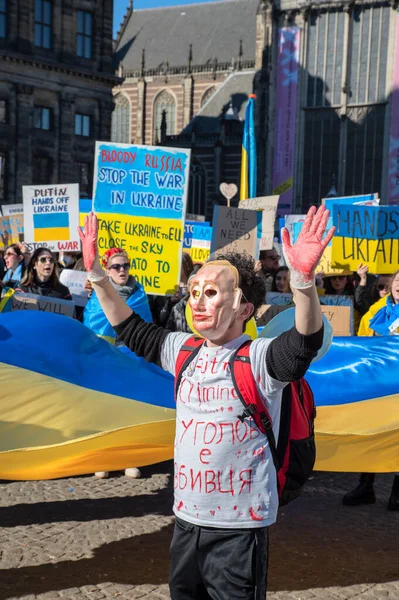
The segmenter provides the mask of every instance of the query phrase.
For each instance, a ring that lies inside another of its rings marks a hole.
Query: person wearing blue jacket
[[[111,248],[101,257],[101,263],[108,277],[110,282],[119,295],[134,312],[141,316],[144,321],[152,322],[152,315],[150,309],[147,295],[142,285],[136,281],[134,277],[129,274],[130,266],[130,260],[125,250],[118,248]],[[114,344],[116,336],[115,331],[109,323],[99,302],[95,291],[92,291],[91,296],[85,308],[83,316],[83,323],[99,336]],[[125,475],[134,478],[139,478],[141,474],[138,468],[133,467],[125,469]],[[100,471],[95,473],[96,477],[106,478],[110,475],[108,471]]]

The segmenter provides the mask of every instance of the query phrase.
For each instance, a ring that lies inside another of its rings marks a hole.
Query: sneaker
[[[133,468],[129,468],[125,469],[125,476],[127,477],[134,478],[136,479],[141,477],[141,473],[139,469],[134,467]]]
[[[99,471],[101,472],[96,472],[94,473],[95,477],[99,478],[103,478],[104,479],[109,477],[109,472],[107,471]]]

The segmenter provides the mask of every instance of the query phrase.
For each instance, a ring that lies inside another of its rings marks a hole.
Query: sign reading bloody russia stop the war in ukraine
[[[179,283],[189,174],[190,150],[180,149],[97,142],[94,189],[94,208],[99,220],[99,252],[101,256],[108,248],[119,247],[126,251],[131,261],[131,273],[144,287],[147,293],[161,295],[172,294]]]

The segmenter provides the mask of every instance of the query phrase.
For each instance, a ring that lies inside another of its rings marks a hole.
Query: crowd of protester
[[[399,335],[399,270],[394,275],[381,273],[370,274],[367,265],[360,264],[356,272],[316,273],[316,281],[319,294],[353,296],[355,333],[361,336]],[[153,321],[171,331],[191,332],[186,317],[186,310],[190,278],[201,267],[197,264],[193,264],[189,254],[183,253],[180,284],[173,294],[166,296],[147,296],[143,288],[130,273],[130,259],[125,250],[112,248],[102,256],[102,264],[113,286],[122,298],[147,321]],[[69,289],[60,282],[59,275],[64,268],[85,271],[81,254],[72,252],[54,253],[45,247],[39,247],[31,254],[25,244],[10,244],[0,254],[0,289],[12,288],[19,293],[29,293],[67,300],[73,299]],[[260,252],[259,260],[255,262],[255,270],[265,283],[267,292],[290,293],[289,270],[275,248]],[[115,344],[115,334],[104,315],[88,280],[86,285],[90,296],[85,309],[77,312],[76,316],[88,327]],[[343,497],[344,505],[356,505],[375,502],[374,482],[376,476],[371,473],[362,473],[357,487]],[[392,510],[399,510],[399,476],[395,475],[388,507]],[[124,471],[127,476],[140,477],[140,471],[133,466]],[[108,477],[108,471],[95,473],[100,477]]]

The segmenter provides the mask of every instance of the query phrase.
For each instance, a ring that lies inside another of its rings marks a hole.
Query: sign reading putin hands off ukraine
[[[147,293],[161,295],[173,293],[180,280],[180,271],[189,176],[190,150],[101,142],[97,142],[94,181],[94,208],[99,220],[99,252],[101,256],[109,248],[118,247],[126,250],[131,262],[130,272],[144,287]]]
[[[332,241],[332,261],[334,265],[351,271],[356,271],[360,263],[368,265],[369,271],[376,274],[393,273],[399,268],[399,206],[365,206],[333,205],[333,224],[337,228]]]

